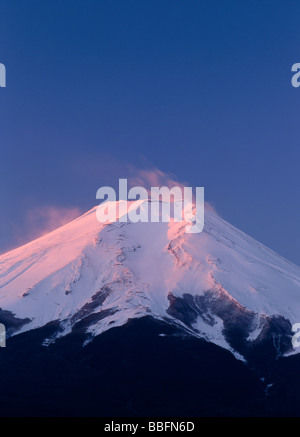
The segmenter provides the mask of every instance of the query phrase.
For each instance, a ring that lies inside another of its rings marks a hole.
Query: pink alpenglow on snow
[[[149,314],[158,319],[175,319],[168,311],[171,296],[181,298],[187,294],[201,298],[209,290],[214,292],[213,299],[229,302],[252,314],[251,339],[257,338],[262,330],[261,321],[268,317],[281,316],[293,323],[300,321],[300,268],[284,259],[266,247],[232,226],[210,210],[206,210],[204,231],[200,233],[189,234],[184,230],[188,223],[176,221],[152,223],[115,221],[111,223],[101,224],[96,220],[96,207],[75,220],[32,242],[0,256],[0,308],[13,314],[17,319],[28,319],[26,323],[12,335],[40,327],[52,321],[60,321],[60,329],[57,335],[47,340],[45,344],[69,333],[74,325],[86,312],[87,306],[92,314],[105,311],[106,317],[91,323],[86,330],[93,337],[115,326],[121,326],[130,319],[142,317]],[[205,318],[197,317],[188,328],[194,335],[206,339],[232,351],[225,337],[222,319],[211,312],[209,324]],[[145,200],[128,204],[130,208],[144,207]],[[96,299],[101,293],[101,301]]]

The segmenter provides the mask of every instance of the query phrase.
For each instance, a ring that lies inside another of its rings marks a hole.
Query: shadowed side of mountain
[[[264,385],[244,363],[235,359],[231,353],[211,343],[187,335],[177,327],[149,317],[130,321],[122,327],[113,328],[98,336],[83,349],[82,344],[85,339],[84,335],[75,333],[66,336],[47,347],[41,346],[41,340],[59,328],[55,322],[49,324],[45,327],[24,333],[9,339],[7,348],[1,350],[0,371],[1,395],[0,393],[1,416],[11,415],[16,416],[204,416],[225,416],[262,415],[264,406]]]

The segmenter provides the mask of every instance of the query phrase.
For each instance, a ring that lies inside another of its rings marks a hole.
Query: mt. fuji
[[[190,334],[207,340],[244,356],[249,348],[264,340],[267,334],[272,336],[277,353],[282,354],[291,350],[291,325],[300,320],[300,268],[287,261],[226,222],[213,212],[206,210],[204,231],[200,234],[185,234],[185,223],[122,223],[118,222],[102,225],[97,222],[94,208],[74,221],[24,246],[0,256],[0,318],[7,326],[8,334],[13,335],[44,326],[50,322],[59,321],[59,330],[50,338],[44,340],[47,344],[79,327],[86,332],[88,342],[95,336],[113,327],[125,324],[129,319],[138,318],[148,315],[177,325]]]
[[[97,342],[117,334],[118,338],[133,329],[134,336],[143,334],[144,341],[141,350],[147,345],[149,329],[157,339],[152,342],[180,343],[185,354],[184,340],[202,345],[199,350],[215,344],[213,351],[233,363],[237,361],[242,373],[246,367],[256,369],[258,386],[260,378],[267,381],[268,365],[283,357],[299,352],[292,347],[292,325],[300,320],[300,269],[220,218],[216,213],[206,209],[204,231],[198,234],[185,233],[186,223],[120,223],[100,224],[96,218],[96,207],[77,219],[38,239],[0,256],[0,322],[6,326],[9,345],[19,345],[22,338],[22,354],[26,354],[26,344],[31,341],[39,355],[52,356],[50,352],[68,348],[75,341],[81,345],[82,354],[87,350],[95,350]],[[11,366],[12,357],[4,366]],[[110,349],[102,345],[108,355]],[[196,353],[193,348],[191,363]],[[143,200],[139,207],[150,200]],[[126,415],[126,408],[119,411]],[[252,375],[245,378],[251,382]]]

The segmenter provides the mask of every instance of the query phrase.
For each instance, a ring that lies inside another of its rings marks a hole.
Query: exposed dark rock
[[[97,308],[101,306],[109,294],[111,290],[108,286],[104,286],[96,293],[92,296],[92,301],[83,305],[81,309],[75,314],[71,317],[71,322],[75,322],[82,319],[86,317],[90,314]]]
[[[167,311],[168,314],[184,323],[191,329],[197,330],[194,325],[199,316],[204,322],[212,326],[216,323],[215,317],[220,318],[223,322],[223,333],[228,344],[247,359],[251,365],[262,365],[270,362],[287,352],[291,350],[291,323],[282,316],[273,316],[273,317],[258,315],[252,311],[249,311],[230,296],[224,293],[220,296],[219,290],[209,290],[200,295],[193,296],[187,293],[180,297],[169,294],[169,299],[170,305]],[[253,340],[249,339],[249,335],[256,328],[262,329],[257,338]]]
[[[26,324],[30,323],[31,319],[27,318],[23,319],[17,318],[14,313],[11,312],[6,310],[2,310],[0,307],[0,323],[4,324],[6,328],[6,334],[8,337],[19,330]]]

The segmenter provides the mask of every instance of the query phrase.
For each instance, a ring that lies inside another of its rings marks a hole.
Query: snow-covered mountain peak
[[[231,350],[242,352],[232,339],[234,332],[242,327],[242,336],[245,343],[258,341],[265,332],[270,333],[271,320],[279,334],[289,336],[291,324],[300,321],[300,269],[226,222],[213,212],[206,210],[204,231],[198,234],[189,234],[185,232],[186,223],[120,223],[99,224],[95,207],[77,219],[50,233],[21,247],[0,256],[0,320],[7,321],[10,335],[40,327],[54,321],[59,322],[59,329],[53,339],[80,328],[91,338],[112,327],[124,324],[129,319],[148,315],[181,325],[188,333],[205,338]],[[142,208],[147,199],[138,204]]]

